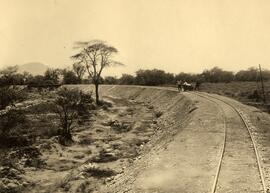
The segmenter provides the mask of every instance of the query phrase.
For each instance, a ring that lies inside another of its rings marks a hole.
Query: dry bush
[[[90,164],[84,165],[84,167],[82,171],[79,175],[82,175],[86,177],[105,178],[113,176],[117,174],[117,172],[109,168],[106,168],[98,166],[97,164],[89,163]]]
[[[83,183],[79,185],[80,186],[76,189],[76,193],[90,193],[94,191],[91,187],[91,185],[89,181],[84,181]]]
[[[55,111],[57,114],[59,118],[59,124],[61,128],[59,142],[64,145],[68,142],[72,141],[72,137],[71,132],[74,127],[74,123],[78,120],[79,116],[88,115],[89,115],[93,102],[92,96],[91,93],[84,93],[78,89],[77,88],[71,89],[69,89],[64,87],[57,91],[57,97],[54,102],[55,106]]]
[[[26,111],[32,114],[43,114],[50,113],[54,112],[55,108],[55,104],[50,101],[45,101],[47,102],[42,102],[35,105],[29,107],[29,109],[28,107]]]
[[[108,124],[111,128],[117,132],[121,133],[126,132],[130,132],[128,131],[132,130],[132,126],[131,123],[125,122],[120,122],[117,120],[113,120],[112,122],[112,120],[108,122]]]
[[[156,118],[158,118],[162,116],[163,114],[163,112],[159,111],[155,111],[154,114]]]
[[[0,87],[0,109],[3,109],[7,107],[8,106],[13,105],[16,103],[14,102],[19,102],[25,100],[27,97],[27,93],[23,90],[17,87],[12,86],[7,86],[3,87]]]
[[[24,111],[16,109],[12,109],[3,114],[0,118],[0,145],[9,147],[16,146],[23,146],[28,145],[29,141],[26,137],[22,135],[22,132],[27,124],[27,120]]]
[[[81,145],[89,145],[91,144],[96,140],[89,137],[83,137],[82,139],[81,137],[78,143]]]
[[[91,157],[91,161],[97,163],[103,163],[115,161],[119,159],[119,155],[117,155],[113,152],[109,152],[104,149],[98,153],[100,154],[96,156],[92,158]]]
[[[102,109],[107,110],[112,107],[112,103],[111,103],[107,101],[101,100],[100,99],[99,104],[102,108]]]
[[[102,178],[106,177],[110,177],[116,175],[116,172],[114,170],[108,169],[96,168],[92,167],[94,168],[88,168],[88,169],[84,171],[87,175],[89,177]]]
[[[25,123],[26,119],[26,118],[23,111],[22,110],[12,109],[8,111],[5,114],[1,115],[0,122],[0,129],[1,133],[0,134],[1,136],[8,135],[11,130],[14,129],[21,124]]]

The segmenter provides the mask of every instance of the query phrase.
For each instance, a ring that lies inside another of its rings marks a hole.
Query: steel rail
[[[258,168],[260,175],[261,182],[263,187],[263,193],[268,193],[268,191],[266,187],[264,174],[263,171],[260,156],[258,150],[256,146],[255,141],[253,136],[249,125],[245,119],[242,112],[240,110],[230,103],[226,101],[208,94],[204,94],[200,93],[201,94],[196,93],[196,95],[203,95],[201,96],[205,98],[209,97],[220,101],[226,104],[232,108],[239,116],[247,129],[252,142],[254,151],[256,156],[256,160]],[[212,192],[210,193],[214,193],[216,192]]]
[[[218,180],[220,173],[222,162],[224,155],[226,145],[227,137],[227,122],[224,109],[219,105],[216,101],[209,99],[209,97],[204,96],[197,93],[192,93],[195,94],[200,97],[204,98],[216,104],[217,104],[223,113],[224,115],[223,123],[224,127],[224,131],[223,144],[221,148],[221,151],[219,160],[217,170],[215,175],[214,182],[211,189],[211,193],[215,193],[216,191]]]

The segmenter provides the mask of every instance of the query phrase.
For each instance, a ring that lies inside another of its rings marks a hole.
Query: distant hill
[[[25,71],[31,73],[33,75],[43,75],[45,71],[49,68],[48,66],[42,63],[38,62],[31,62],[33,63],[28,63],[21,65],[18,66],[18,70],[19,72],[23,72]]]

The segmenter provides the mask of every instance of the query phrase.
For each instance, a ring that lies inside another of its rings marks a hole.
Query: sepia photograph
[[[0,193],[270,193],[270,0],[52,0],[0,0]]]

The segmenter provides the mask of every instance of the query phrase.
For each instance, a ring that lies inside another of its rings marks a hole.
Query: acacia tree
[[[73,70],[75,73],[78,79],[79,83],[83,82],[82,81],[82,79],[86,71],[86,69],[84,65],[80,62],[75,62],[73,65]]]
[[[77,54],[72,56],[71,58],[84,65],[89,76],[92,80],[92,82],[95,86],[96,104],[98,105],[100,104],[99,97],[99,86],[101,78],[101,74],[104,68],[107,67],[114,65],[122,65],[122,64],[113,60],[112,59],[113,54],[117,53],[118,51],[115,47],[108,45],[105,42],[97,40],[99,41],[81,42],[76,42],[75,44],[75,48],[79,48],[81,50]]]

